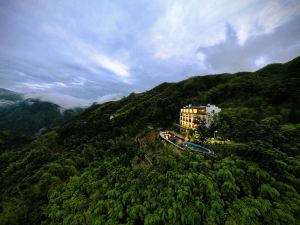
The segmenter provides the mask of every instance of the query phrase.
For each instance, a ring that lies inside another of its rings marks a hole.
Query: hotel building
[[[180,126],[184,128],[191,129],[196,129],[199,125],[200,122],[204,122],[204,123],[208,128],[213,121],[213,116],[221,111],[221,109],[214,105],[207,104],[209,105],[205,106],[190,106],[192,105],[184,106],[180,111]]]

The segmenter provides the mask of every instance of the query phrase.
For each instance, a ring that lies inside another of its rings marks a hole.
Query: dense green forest
[[[133,93],[121,100],[92,106],[60,127],[54,128],[17,150],[8,147],[1,152],[0,160],[1,184],[0,224],[163,224],[300,224],[300,99],[300,57],[285,64],[271,64],[253,73],[247,72],[193,77],[178,83],[164,83],[147,92],[137,94]],[[217,104],[222,110],[213,128],[218,130],[219,138],[232,140],[230,144],[218,144],[209,146],[215,154],[181,152],[157,138],[157,131],[164,129],[172,129],[174,123],[178,122],[180,108],[187,104],[204,105],[208,103]]]
[[[5,89],[0,88],[0,153],[3,150],[16,150],[33,140],[33,138],[44,132],[49,128],[62,124],[81,112],[84,110],[80,108],[66,109],[61,108],[59,105],[37,99],[26,99],[22,94]]]

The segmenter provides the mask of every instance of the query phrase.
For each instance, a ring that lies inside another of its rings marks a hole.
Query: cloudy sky
[[[136,92],[147,90],[162,82],[172,82],[182,80],[193,75],[243,71],[254,71],[268,63],[288,61],[300,55],[300,0],[242,0],[238,1],[226,0],[118,0],[113,1],[109,0],[6,0],[0,2],[0,87],[26,93],[30,97],[40,97],[45,100],[50,100],[68,107],[79,105],[86,105],[94,101],[103,102]]]

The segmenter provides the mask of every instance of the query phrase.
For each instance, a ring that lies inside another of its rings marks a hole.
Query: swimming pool
[[[160,135],[160,137],[169,143],[184,151],[184,150],[189,149],[195,152],[212,153],[212,150],[203,146],[190,142],[184,142],[183,138],[177,136],[175,132],[165,131],[161,131],[159,135]]]
[[[200,151],[208,153],[209,153],[213,152],[209,149],[203,146],[190,142],[183,142],[183,145],[188,148],[192,150]]]

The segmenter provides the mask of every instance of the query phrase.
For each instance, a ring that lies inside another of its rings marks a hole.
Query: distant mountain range
[[[0,88],[0,107],[7,106],[14,104],[19,101],[22,101],[23,99],[22,95],[18,93],[2,88]]]
[[[49,128],[63,123],[79,113],[84,110],[81,108],[65,109],[58,105],[50,102],[42,101],[38,99],[25,98],[24,95],[19,93],[2,88],[0,88],[0,132],[8,131],[12,131],[18,133],[29,135],[36,135],[45,130]]]

